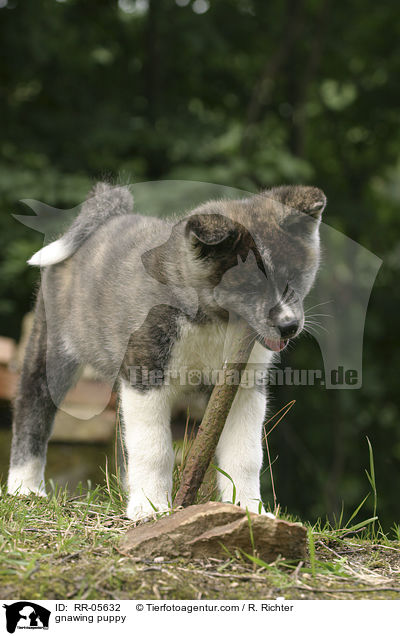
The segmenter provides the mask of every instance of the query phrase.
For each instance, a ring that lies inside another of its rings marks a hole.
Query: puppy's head
[[[320,189],[306,186],[284,186],[269,190],[249,198],[235,201],[217,201],[204,204],[184,220],[184,239],[188,258],[186,279],[188,284],[196,288],[206,313],[233,314],[241,316],[252,326],[264,346],[274,351],[281,351],[290,339],[296,337],[301,331],[304,325],[303,301],[314,281],[319,262],[319,227],[322,213],[326,204],[326,197]]]

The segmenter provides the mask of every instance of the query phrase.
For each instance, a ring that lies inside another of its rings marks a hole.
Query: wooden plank
[[[16,393],[18,381],[18,374],[9,370],[5,366],[0,366],[0,400],[10,401],[13,399]]]
[[[16,344],[14,340],[10,338],[0,336],[0,365],[8,365],[13,359],[16,353]]]
[[[104,405],[105,408],[115,408],[116,399],[115,394],[111,392],[108,384],[104,382],[89,380],[80,380],[76,386],[68,392],[65,400],[81,405],[89,405],[94,407]],[[0,399],[8,401],[12,401],[15,397],[18,384],[19,374],[5,367],[0,365]]]
[[[115,427],[115,412],[109,409],[90,419],[80,419],[85,416],[85,412],[81,405],[74,405],[68,402],[68,413],[62,410],[58,410],[55,420],[54,428],[50,440],[52,442],[75,443],[107,443],[113,438]]]

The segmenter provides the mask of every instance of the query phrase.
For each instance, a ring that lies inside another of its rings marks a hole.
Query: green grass
[[[0,499],[0,598],[58,599],[69,598],[79,599],[146,598],[181,599],[210,598],[308,598],[400,598],[400,539],[394,532],[393,539],[385,537],[370,523],[347,523],[342,529],[326,524],[307,525],[310,544],[309,558],[303,563],[291,563],[279,558],[273,563],[265,563],[260,559],[253,538],[253,554],[231,554],[221,560],[188,562],[183,560],[152,562],[141,559],[139,555],[123,554],[119,548],[120,539],[133,524],[124,517],[125,496],[116,477],[107,474],[105,486],[80,488],[72,496],[64,489],[55,488],[48,499],[33,496],[17,498],[4,494]]]
[[[4,487],[0,493],[0,599],[124,599],[129,598],[150,599],[262,599],[282,596],[288,599],[341,598],[400,598],[400,526],[394,525],[391,536],[385,535],[379,523],[377,490],[372,447],[368,439],[369,468],[366,472],[370,491],[345,521],[344,507],[338,519],[305,523],[308,535],[308,557],[304,562],[294,563],[279,557],[272,563],[267,563],[260,558],[254,538],[250,514],[248,518],[252,553],[227,552],[225,559],[187,562],[182,559],[151,561],[143,559],[137,554],[126,554],[120,550],[120,540],[134,523],[125,518],[126,495],[117,476],[110,474],[106,463],[104,474],[104,485],[79,487],[73,494],[50,483],[52,493],[48,498],[8,496]],[[215,497],[215,468],[211,467],[197,498],[198,504]],[[174,473],[174,493],[178,486],[191,441],[186,434],[182,445],[176,449],[180,454]],[[365,502],[372,497],[374,516],[362,519]],[[275,501],[274,508],[280,518],[296,522],[300,520],[280,511]],[[236,498],[236,488],[230,476],[226,475],[232,481],[232,498]]]

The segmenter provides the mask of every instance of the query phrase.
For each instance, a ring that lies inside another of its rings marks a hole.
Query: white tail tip
[[[63,239],[58,239],[43,248],[37,252],[27,261],[29,265],[34,266],[43,267],[55,264],[61,262],[70,256],[72,252],[63,241]]]

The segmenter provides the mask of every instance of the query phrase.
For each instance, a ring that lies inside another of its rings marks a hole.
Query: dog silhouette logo
[[[8,605],[6,604],[3,605],[6,611],[6,626],[8,633],[13,634],[17,628],[20,629],[48,629],[49,621],[51,612],[47,609],[35,603],[26,601],[20,601]]]

